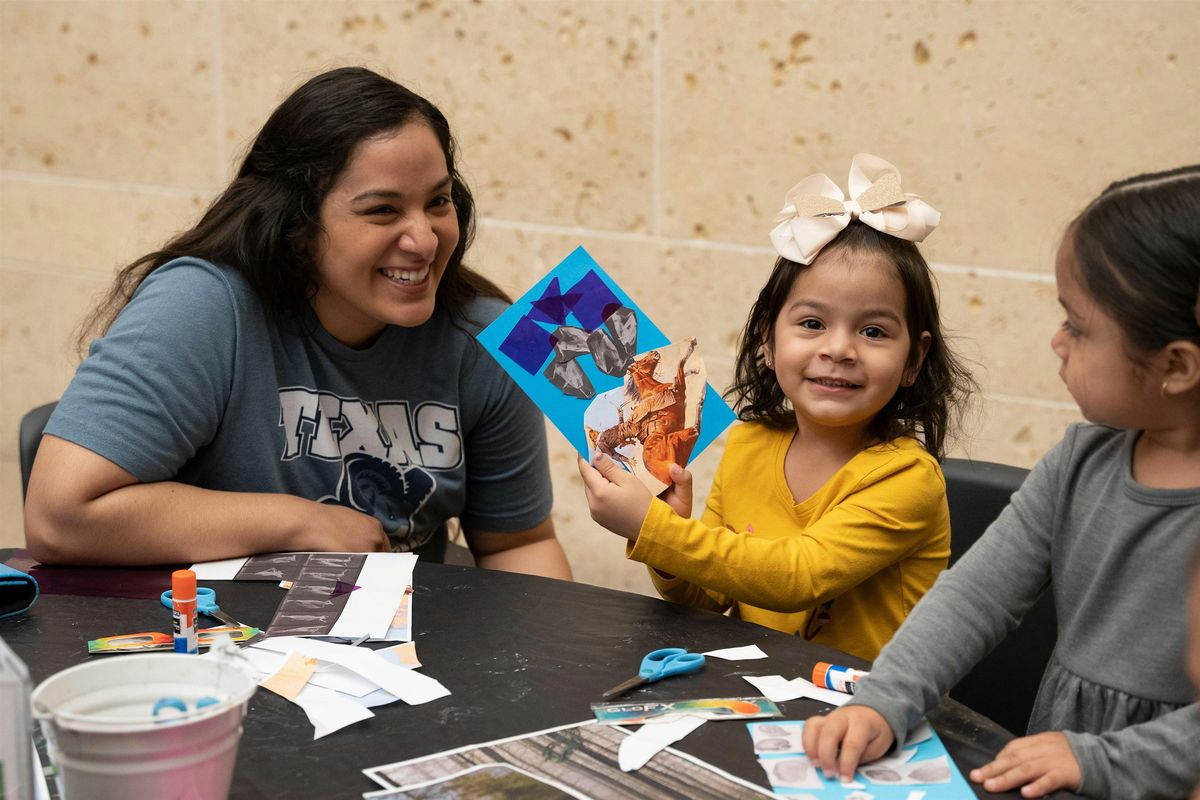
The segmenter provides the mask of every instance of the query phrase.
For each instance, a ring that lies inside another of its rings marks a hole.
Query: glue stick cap
[[[834,665],[828,662],[818,662],[814,667],[811,680],[812,683],[819,687],[826,688],[826,677],[829,670]]]
[[[173,571],[172,576],[172,598],[176,600],[187,601],[196,599],[197,578],[194,571],[187,569]]]

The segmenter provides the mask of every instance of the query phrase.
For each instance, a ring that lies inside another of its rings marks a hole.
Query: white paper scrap
[[[449,690],[437,680],[412,670],[402,668],[378,656],[369,648],[335,644],[302,637],[269,637],[252,645],[257,648],[286,653],[292,650],[296,650],[307,656],[341,665],[411,705],[421,704],[450,694]]]
[[[189,568],[196,573],[197,581],[224,580],[234,580],[236,575],[248,559],[248,557],[236,558],[192,564]]]
[[[760,649],[756,644],[747,646],[728,648],[704,652],[703,655],[728,660],[750,660],[768,658],[767,654]]]
[[[789,681],[778,675],[769,676],[742,676],[769,699],[776,702],[783,702],[802,697],[806,697],[836,706],[841,706],[851,699],[851,695],[819,687],[801,676]]]
[[[314,726],[314,740],[352,724],[374,716],[373,712],[360,703],[335,691],[309,684],[292,700],[304,710],[309,720]]]
[[[653,756],[666,747],[683,738],[707,721],[701,717],[686,715],[679,717],[673,717],[663,721],[646,722],[635,732],[621,741],[618,752],[618,763],[621,770],[626,772],[638,769],[646,764]]]
[[[345,605],[329,633],[333,637],[355,638],[367,633],[372,639],[383,639],[387,636],[393,617],[404,598],[406,589],[410,583],[417,556],[413,553],[372,553],[367,556],[355,582],[358,588],[350,592]]]

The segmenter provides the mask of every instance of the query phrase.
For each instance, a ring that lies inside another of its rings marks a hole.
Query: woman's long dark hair
[[[874,417],[868,429],[873,441],[884,442],[906,435],[917,437],[937,460],[944,458],[946,438],[953,417],[956,421],[964,411],[966,399],[979,388],[967,369],[949,347],[942,330],[937,299],[929,266],[914,243],[881,233],[855,219],[821,253],[820,258],[837,251],[876,256],[893,265],[902,284],[906,301],[906,323],[910,336],[909,365],[914,364],[920,354],[920,332],[928,331],[931,338],[925,359],[912,386],[900,386],[890,402]],[[733,401],[740,420],[759,422],[781,430],[796,427],[796,417],[773,372],[765,366],[763,344],[772,341],[774,325],[797,277],[810,267],[780,257],[756,300],[740,339],[733,384],[725,396]]]
[[[434,104],[394,81],[363,68],[349,67],[325,72],[305,82],[275,109],[253,142],[233,182],[212,203],[194,227],[121,269],[105,298],[82,324],[78,344],[84,350],[92,334],[103,334],[149,274],[172,259],[188,256],[205,259],[238,270],[257,292],[269,317],[281,325],[303,320],[318,285],[318,275],[311,248],[321,232],[319,209],[359,143],[416,122],[428,125],[439,139],[449,172],[460,237],[437,288],[437,304],[460,316],[467,301],[481,295],[509,300],[496,285],[461,263],[474,235],[474,206],[471,193],[455,166],[455,144],[447,120]]]
[[[1119,324],[1136,360],[1177,340],[1200,343],[1200,165],[1191,165],[1167,171],[1140,175],[1110,184],[1071,224],[1067,232],[1081,284],[1101,309]]]

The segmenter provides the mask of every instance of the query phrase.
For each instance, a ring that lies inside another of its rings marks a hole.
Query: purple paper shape
[[[552,334],[527,317],[522,316],[500,345],[499,350],[509,357],[531,375],[536,375],[554,348],[554,340]]]
[[[580,294],[580,299],[573,304],[572,312],[576,319],[590,332],[600,327],[608,316],[605,312],[611,306],[621,306],[621,301],[594,271],[589,269],[579,281],[567,291],[567,295]]]
[[[561,326],[566,323],[567,316],[582,296],[576,292],[564,294],[560,293],[558,277],[551,280],[540,298],[533,301],[530,316],[535,320]]]
[[[338,580],[335,583],[335,588],[330,592],[329,597],[331,598],[335,598],[349,593],[360,588],[360,586]]]

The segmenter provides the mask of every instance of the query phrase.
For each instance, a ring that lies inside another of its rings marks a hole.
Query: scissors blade
[[[250,627],[236,620],[218,608],[202,612],[220,621],[227,626],[237,628]],[[245,640],[242,644],[248,645],[265,638],[265,633],[260,630],[258,633]]]
[[[602,694],[602,699],[607,700],[617,697],[647,682],[642,676],[636,676],[625,681]]]

